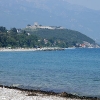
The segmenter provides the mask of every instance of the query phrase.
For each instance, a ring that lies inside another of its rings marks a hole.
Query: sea
[[[14,86],[18,86],[24,88],[38,90],[50,91],[57,92],[65,92],[75,94],[82,96],[93,96],[100,97],[100,48],[78,48],[76,49],[68,49],[60,51],[20,51],[0,52],[0,83],[1,85]]]

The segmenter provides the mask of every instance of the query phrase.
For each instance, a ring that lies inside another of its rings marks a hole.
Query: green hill
[[[92,39],[81,33],[80,32],[67,29],[43,29],[35,28],[37,29],[28,28],[21,30],[20,28],[19,30],[15,28],[10,28],[12,29],[8,30],[4,27],[1,26],[0,29],[0,47],[10,47],[14,48],[19,47],[26,48],[26,47],[30,48],[34,47],[38,48],[36,47],[61,47],[65,48],[70,47],[83,47],[81,46],[90,47],[94,47],[95,45],[95,41]]]
[[[57,41],[63,45],[61,46],[66,46],[67,47],[72,46],[76,46],[76,44],[81,44],[85,42],[83,41],[90,43],[91,44],[95,44],[95,41],[92,39],[81,33],[80,32],[68,29],[53,29],[55,30],[47,29],[34,29],[26,28],[25,31],[31,34],[33,34],[43,39],[46,39],[52,42],[52,44],[55,40],[57,44]]]

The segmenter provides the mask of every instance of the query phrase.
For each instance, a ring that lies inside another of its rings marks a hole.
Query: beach
[[[68,99],[60,97],[54,96],[46,96],[42,94],[38,94],[34,96],[28,96],[28,93],[27,92],[23,92],[18,90],[3,88],[0,88],[0,100],[74,100],[69,98]],[[76,100],[78,99],[73,99]]]
[[[0,48],[0,52],[3,51],[3,52],[8,51],[8,52],[11,51],[11,52],[14,51],[47,51],[60,50],[64,50],[64,48],[56,47],[43,47],[41,48]]]
[[[0,100],[100,100],[96,98],[91,98],[83,97],[85,98],[81,97],[80,98],[76,97],[72,98],[74,97],[61,97],[61,95],[54,94],[56,95],[52,94],[44,93],[28,91],[20,90],[18,88],[14,89],[8,87],[4,88],[6,87],[0,87]]]
[[[79,96],[74,94],[73,96],[73,94],[69,94],[65,92],[59,93],[52,92],[48,91],[34,90],[24,89],[16,87],[10,86],[6,86],[0,85],[0,100],[100,100],[100,98],[93,97]]]

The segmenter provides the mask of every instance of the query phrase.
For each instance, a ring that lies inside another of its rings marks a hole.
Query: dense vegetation
[[[59,30],[57,29],[53,30],[45,29],[39,29],[31,30],[27,29],[18,31],[16,28],[12,28],[9,30],[8,31],[5,27],[1,26],[0,29],[0,47],[13,47],[11,48],[21,47],[25,48],[26,47],[42,47],[47,46],[49,47],[54,46],[63,47],[78,46],[75,44],[79,44],[84,42],[82,41],[86,41],[93,44],[94,43],[95,43],[92,39],[76,31],[69,30],[67,29],[63,29]]]
[[[54,45],[55,42],[57,46],[58,45],[64,47],[76,46],[76,44],[82,44],[84,40],[85,41],[88,42],[92,44],[95,44],[95,41],[92,39],[81,33],[77,31],[66,29],[57,29],[53,30],[47,29],[34,29],[26,28],[25,31],[35,35],[41,38],[45,38],[45,39],[49,40],[50,43]]]
[[[20,47],[35,47],[35,45],[39,45],[38,42],[38,37],[33,35],[27,35],[25,31],[20,31],[22,32],[18,33],[16,28],[12,28],[11,30],[7,31],[6,28],[2,27],[0,27],[0,47],[13,47],[11,48]]]

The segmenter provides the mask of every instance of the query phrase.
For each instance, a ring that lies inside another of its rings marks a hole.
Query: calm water
[[[68,49],[64,51],[46,51],[24,52],[0,52],[0,84],[10,85],[15,84],[19,84],[22,86],[34,89],[38,89],[50,91],[61,92],[65,91],[71,93],[76,93],[80,95],[91,96],[100,96],[100,49]]]

